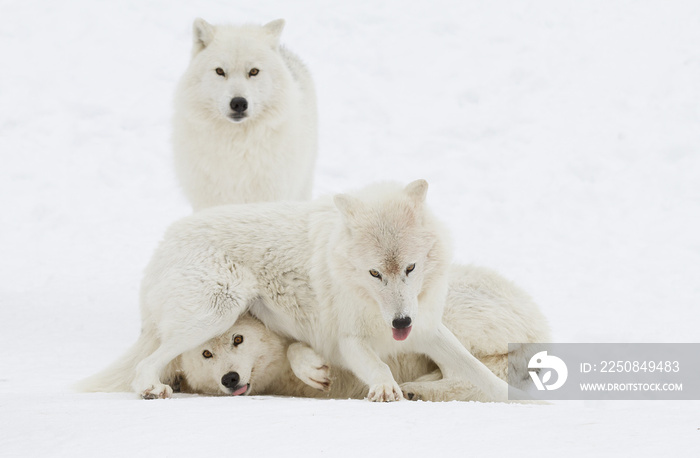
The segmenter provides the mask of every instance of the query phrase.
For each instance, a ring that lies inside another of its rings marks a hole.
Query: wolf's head
[[[193,26],[193,46],[191,63],[181,83],[185,99],[205,116],[237,123],[247,123],[264,116],[271,116],[284,110],[289,92],[288,87],[292,82],[292,76],[280,53],[279,38],[284,26],[284,20],[280,19],[261,26],[250,25],[236,26],[214,26],[201,19],[196,19]]]
[[[242,315],[227,332],[185,353],[180,356],[179,366],[186,391],[212,395],[246,395],[263,389],[270,381],[266,375],[267,369],[277,359],[285,357],[283,342],[256,319],[248,315]]]
[[[443,229],[434,219],[426,207],[425,202],[428,184],[425,180],[416,180],[402,189],[392,185],[372,186],[356,196],[336,195],[334,201],[342,216],[343,234],[336,249],[343,265],[335,264],[336,275],[344,269],[343,277],[350,280],[354,291],[377,305],[385,324],[391,328],[394,340],[406,340],[417,317],[419,300],[427,282],[436,275],[443,275],[447,262]]]

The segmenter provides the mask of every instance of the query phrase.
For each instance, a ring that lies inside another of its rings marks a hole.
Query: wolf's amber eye
[[[223,69],[221,68],[216,68],[215,71],[218,74],[216,75],[225,76],[225,73]]]
[[[202,354],[203,357],[206,358],[210,358],[214,355],[208,350],[204,350]]]
[[[233,343],[234,347],[239,345],[243,343],[244,339],[242,335],[235,335],[233,339]]]
[[[406,275],[410,274],[415,268],[415,263],[410,265],[406,268]]]
[[[249,76],[255,76],[259,74],[259,69],[256,68],[252,68],[249,72]]]
[[[377,271],[373,269],[369,270],[370,275],[381,280],[382,277],[380,273]]]

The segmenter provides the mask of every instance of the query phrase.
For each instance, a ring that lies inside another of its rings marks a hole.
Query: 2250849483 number
[[[679,361],[605,361],[600,361],[600,372],[606,372],[610,373],[617,372],[630,372],[634,373],[639,372],[680,372]]]

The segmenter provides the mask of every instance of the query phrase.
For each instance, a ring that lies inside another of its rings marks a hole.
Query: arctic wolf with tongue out
[[[447,271],[450,261],[447,233],[426,207],[427,182],[419,179],[404,188],[395,185],[374,185],[354,195],[342,195],[307,203],[286,202],[223,206],[204,210],[171,225],[147,268],[141,290],[142,336],[124,360],[135,362],[131,387],[144,398],[167,398],[173,391],[160,378],[172,360],[229,329],[248,310],[273,331],[309,345],[331,364],[350,370],[369,387],[369,401],[393,401],[402,399],[402,392],[383,359],[403,353],[424,353],[440,367],[444,379],[468,380],[492,400],[506,400],[507,385],[473,357],[441,321],[447,290]]]

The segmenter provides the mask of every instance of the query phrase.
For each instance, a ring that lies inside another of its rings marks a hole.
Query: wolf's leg
[[[347,368],[351,370],[358,378],[368,385],[370,389],[367,399],[374,402],[379,401],[385,402],[396,401],[404,399],[400,388],[394,379],[390,369],[367,344],[360,339],[355,337],[346,337],[339,339],[339,347],[341,355],[345,362]]]
[[[434,333],[428,336],[427,341],[421,344],[422,351],[440,367],[445,379],[454,379],[472,383],[483,392],[488,401],[508,401],[508,384],[493,373],[467,350],[444,324],[440,324]],[[518,393],[518,399],[530,399],[523,393]]]
[[[406,399],[438,402],[443,401],[486,401],[484,394],[472,384],[466,381],[453,378],[451,379],[443,379],[435,381],[418,381],[401,384],[401,388]]]
[[[400,384],[404,397],[409,400],[417,400],[437,402],[450,401],[486,401],[484,394],[470,382],[463,380],[454,378],[448,379],[443,379],[442,372],[438,369],[411,382]]]
[[[330,370],[326,361],[311,348],[305,344],[300,342],[295,342],[288,347],[287,356],[294,374],[301,380],[308,385],[316,389],[323,391],[329,391],[331,382],[330,375]]]
[[[446,401],[462,401],[483,400],[484,395],[472,384],[466,381],[455,379],[444,379],[441,371],[437,369],[410,382],[402,383],[400,386],[405,399],[416,401],[418,400],[435,402]]]
[[[160,345],[155,351],[138,364],[131,385],[132,389],[147,399],[169,397],[172,392],[170,387],[162,383],[160,379],[169,363],[179,355],[225,332],[250,305],[253,300],[258,296],[255,277],[249,270],[223,258],[209,259],[205,262],[191,266],[190,275],[179,277],[175,280],[169,277],[152,279],[142,292],[142,312],[148,322],[154,326]],[[156,315],[152,315],[154,310],[158,311]]]
[[[411,400],[438,401],[486,401],[484,394],[470,382],[456,379],[443,379],[442,372],[438,369],[410,382],[400,384],[405,398]],[[495,374],[500,378],[506,380],[509,355],[498,354],[496,355],[488,355],[478,359],[484,364]]]

